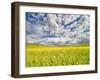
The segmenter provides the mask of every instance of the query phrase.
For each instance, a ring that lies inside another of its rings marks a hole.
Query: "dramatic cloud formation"
[[[89,26],[90,22],[88,21],[90,21],[90,17],[89,15],[85,15],[79,14],[81,15],[73,14],[60,14],[56,13],[58,14],[46,13],[38,13],[26,12],[26,41],[29,43],[40,44],[57,45],[73,44],[82,43],[89,43],[89,39],[90,25]]]

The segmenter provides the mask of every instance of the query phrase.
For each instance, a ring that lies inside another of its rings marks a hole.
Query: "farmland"
[[[59,66],[74,65],[80,65],[89,64],[89,54],[90,56],[89,51],[89,45],[87,44],[82,44],[72,45],[56,46],[41,45],[35,44],[26,44],[26,67],[36,67],[51,66]]]

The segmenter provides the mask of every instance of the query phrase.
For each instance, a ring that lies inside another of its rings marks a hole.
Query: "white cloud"
[[[56,45],[72,44],[76,43],[89,42],[89,31],[85,32],[87,29],[88,31],[90,26],[89,23],[89,16],[85,15],[84,15],[79,19],[81,20],[75,20],[81,16],[79,15],[73,15],[57,14],[47,14],[47,17],[44,17],[43,21],[38,21],[38,23],[36,24],[32,23],[34,24],[30,24],[27,20],[26,23],[26,29],[27,31],[31,31],[33,33],[31,34],[26,34],[27,38],[27,42],[29,42],[41,44]],[[35,15],[38,19],[39,17],[39,16],[43,16],[46,14],[44,13],[39,13],[39,15],[37,16]],[[56,36],[52,38],[48,36]],[[64,24],[62,24],[62,21],[64,21]],[[65,29],[64,26],[67,25],[67,26]],[[34,14],[33,12],[32,16],[34,16]]]

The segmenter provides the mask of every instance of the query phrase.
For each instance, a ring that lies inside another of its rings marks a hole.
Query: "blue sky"
[[[50,39],[53,38],[57,38],[56,42],[58,40],[59,42],[58,37],[59,39],[61,38],[62,40],[62,37],[65,41],[65,44],[67,44],[66,42],[70,42],[70,44],[73,43],[89,43],[89,39],[90,25],[90,17],[89,15],[77,14],[68,14],[52,13],[46,13],[30,12],[26,12],[26,30],[27,42],[32,41],[33,41],[34,44],[34,39],[37,39],[37,41],[40,40],[38,41],[44,40],[44,44],[45,44],[45,40],[42,38],[46,38]],[[55,39],[54,40],[55,42]]]

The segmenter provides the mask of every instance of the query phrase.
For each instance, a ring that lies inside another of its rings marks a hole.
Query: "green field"
[[[26,44],[26,67],[35,67],[50,66],[57,66],[72,65],[76,65],[85,64],[89,64],[89,45],[87,44],[82,44],[72,45],[56,46],[39,45],[33,44]]]

